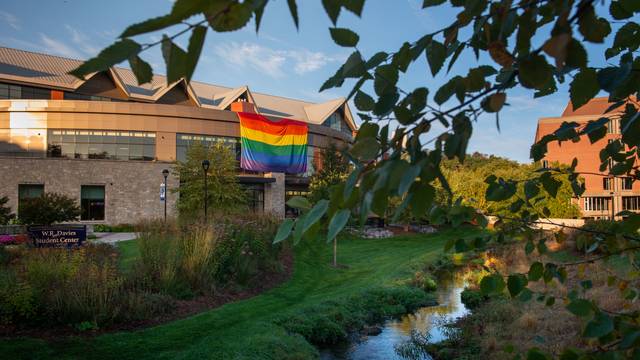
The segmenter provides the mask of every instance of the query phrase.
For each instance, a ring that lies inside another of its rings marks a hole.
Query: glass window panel
[[[122,160],[128,160],[129,158],[129,145],[118,144],[117,146],[116,153],[117,159]]]
[[[141,133],[133,133],[133,136],[129,139],[131,144],[144,144],[145,140],[145,134]]]
[[[76,132],[76,142],[79,143],[88,143],[89,141],[89,131],[82,131],[82,130]]]
[[[111,131],[106,131],[104,133],[102,142],[106,144],[115,144],[117,139],[117,132]]]
[[[81,186],[81,220],[104,220],[105,200],[105,191],[104,186]]]
[[[75,138],[75,131],[67,130],[65,131],[63,131],[62,137],[62,141],[68,143],[75,143],[76,139]]]
[[[103,145],[101,144],[89,144],[88,149],[88,157],[92,159],[102,159],[106,158],[106,154],[104,154]]]
[[[143,160],[143,145],[139,145],[135,144],[136,145],[130,145],[130,152],[129,159],[134,160]]]
[[[105,158],[110,159],[115,159],[117,158],[116,153],[117,144],[103,144],[102,146],[105,154]]]
[[[130,137],[128,132],[120,132],[118,136],[116,138],[116,143],[119,144],[129,144],[130,142]]]
[[[96,144],[100,144],[104,142],[103,133],[102,131],[93,131],[89,132],[89,143]]]
[[[144,145],[143,148],[143,154],[144,160],[154,160],[155,158],[155,146],[153,145]]]
[[[75,157],[75,144],[71,143],[63,143],[62,146],[62,156],[71,158]]]
[[[84,143],[77,143],[75,147],[75,156],[73,157],[77,158],[86,159],[88,156],[88,144]]]

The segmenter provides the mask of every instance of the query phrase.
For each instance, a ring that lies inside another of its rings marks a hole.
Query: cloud
[[[262,72],[271,77],[278,78],[284,76],[288,69],[292,69],[296,74],[301,75],[318,70],[330,62],[342,60],[345,57],[335,56],[330,56],[322,52],[313,52],[306,49],[286,50],[282,50],[274,49],[253,43],[244,42],[240,44],[236,42],[228,42],[216,46],[214,50],[216,55],[221,58],[231,67],[252,68],[255,70]]]
[[[76,29],[69,25],[65,25],[65,27],[71,36],[71,40],[77,47],[81,52],[88,56],[94,56],[99,52],[99,48],[95,47],[92,42],[87,36]]]
[[[65,57],[74,58],[82,58],[83,56],[75,49],[69,46],[63,42],[52,38],[40,32],[40,39],[42,43],[41,49],[45,52]]]
[[[8,12],[0,10],[0,19],[12,28],[16,30],[20,30],[21,29],[20,20],[19,18],[12,14]]]

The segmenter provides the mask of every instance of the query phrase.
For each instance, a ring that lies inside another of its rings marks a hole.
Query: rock
[[[365,326],[367,327],[363,328],[362,333],[367,336],[375,336],[379,335],[382,331],[382,327],[375,325],[373,326]]]

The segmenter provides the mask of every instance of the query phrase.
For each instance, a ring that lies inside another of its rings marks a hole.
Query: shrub
[[[121,224],[113,225],[101,224],[97,224],[93,226],[94,233],[95,232],[134,232],[135,230],[133,225],[129,224]]]
[[[399,287],[395,288],[379,288],[366,291],[360,294],[336,300],[323,302],[318,305],[309,307],[288,315],[276,319],[275,323],[283,327],[289,332],[302,335],[308,341],[316,345],[323,345],[336,343],[347,339],[349,333],[359,329],[368,324],[377,323],[389,318],[412,312],[422,306],[435,305],[436,301],[422,290],[408,287]]]
[[[20,204],[19,215],[19,219],[21,223],[29,225],[49,225],[54,223],[58,223],[76,220],[80,214],[80,210],[75,200],[65,195],[56,193],[44,193],[41,197],[26,199]]]
[[[0,225],[5,225],[9,223],[14,217],[14,213],[13,215],[11,209],[7,204],[9,200],[10,199],[6,196],[0,196]]]
[[[427,292],[431,292],[437,290],[437,283],[430,274],[420,271],[415,273],[411,283],[412,285],[421,289]]]
[[[465,288],[461,294],[461,301],[467,309],[475,309],[490,299],[481,293],[480,290]]]

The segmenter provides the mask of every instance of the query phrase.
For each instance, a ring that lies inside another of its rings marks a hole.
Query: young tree
[[[314,203],[322,199],[327,199],[330,193],[329,189],[335,185],[345,181],[349,173],[349,161],[342,155],[334,142],[330,142],[327,147],[321,150],[321,168],[312,175],[309,186],[310,195],[309,197],[312,203]]]
[[[208,196],[207,205],[212,211],[238,209],[246,203],[245,193],[238,182],[236,176],[236,162],[235,153],[224,144],[219,142],[207,147],[200,142],[196,142],[188,148],[185,161],[176,163],[173,169],[174,175],[180,178],[180,186],[173,191],[179,194],[177,206],[180,216],[194,216],[202,214],[204,207],[204,171],[201,162],[206,159],[211,163],[207,175],[207,190]]]
[[[23,200],[20,205],[19,210],[19,221],[24,224],[29,225],[49,225],[57,223],[67,222],[77,220],[80,215],[80,209],[75,199],[59,193],[45,193],[41,196]]]
[[[9,223],[14,217],[14,215],[11,211],[11,209],[7,204],[9,200],[10,199],[6,196],[1,196],[0,199],[0,225],[5,225]]]

